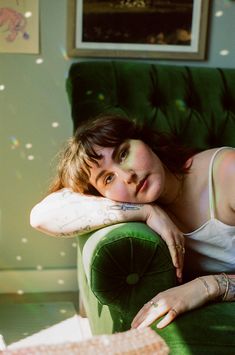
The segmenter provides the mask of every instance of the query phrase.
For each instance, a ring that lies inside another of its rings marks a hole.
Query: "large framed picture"
[[[90,0],[68,0],[68,55],[71,57],[105,57],[140,58],[185,59],[201,60],[205,59],[206,53],[206,46],[207,30],[209,7],[209,0]]]

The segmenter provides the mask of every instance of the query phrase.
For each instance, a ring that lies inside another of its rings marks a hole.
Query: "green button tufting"
[[[133,274],[129,274],[126,278],[126,280],[127,284],[132,285],[136,284],[137,282],[138,284],[139,279],[139,275],[136,273],[131,273]]]

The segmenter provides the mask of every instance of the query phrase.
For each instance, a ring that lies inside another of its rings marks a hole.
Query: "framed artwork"
[[[35,53],[35,54],[39,52],[39,0],[0,0],[0,53]]]
[[[183,59],[202,60],[205,58],[208,16],[209,10],[209,0],[169,0],[165,1],[153,0],[68,0],[68,56],[73,57],[109,57],[132,58],[142,58]]]

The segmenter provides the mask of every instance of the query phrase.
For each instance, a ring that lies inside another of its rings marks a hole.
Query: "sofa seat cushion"
[[[161,330],[156,329],[156,325],[159,321],[153,323],[151,327],[161,335],[169,346],[172,354],[177,355],[200,355],[231,355],[235,353],[235,320],[234,316],[235,312],[235,303],[231,302],[226,303],[213,303],[183,314],[178,317],[175,321],[165,328]]]

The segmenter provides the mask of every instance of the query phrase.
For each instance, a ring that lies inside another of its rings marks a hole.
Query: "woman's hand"
[[[184,260],[185,247],[184,236],[183,234],[172,221],[166,213],[161,208],[156,205],[146,205],[147,209],[146,224],[161,236],[161,237],[166,243],[169,249],[173,264],[176,269],[176,275],[179,281],[182,282],[182,276]]]
[[[201,306],[210,300],[215,299],[218,295],[219,291],[217,282],[214,276],[203,276],[187,283],[167,290],[160,293],[147,303],[143,307],[134,318],[132,322],[132,328],[142,328],[148,326],[156,320],[165,315],[165,317],[157,324],[157,328],[163,328],[173,321],[177,316],[185,312]]]

